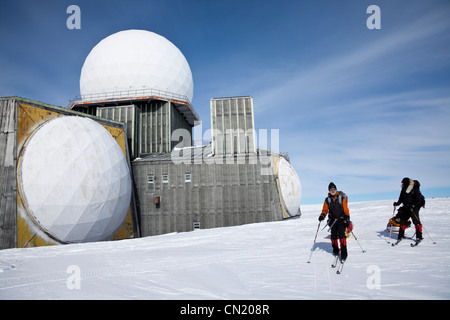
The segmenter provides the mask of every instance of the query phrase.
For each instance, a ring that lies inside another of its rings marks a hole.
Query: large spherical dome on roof
[[[143,30],[126,30],[111,35],[99,42],[91,51],[87,57],[82,68],[80,79],[80,90],[83,100],[93,100],[121,96],[136,97],[161,94],[160,96],[191,102],[193,95],[193,82],[192,75],[189,65],[181,51],[173,44],[165,38],[155,33]]]

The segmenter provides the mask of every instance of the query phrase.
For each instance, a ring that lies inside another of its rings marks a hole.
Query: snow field
[[[427,199],[426,208],[421,210],[420,216],[425,229],[437,244],[432,243],[425,230],[423,243],[416,247],[410,247],[411,240],[405,240],[395,247],[391,247],[386,225],[393,212],[392,200],[352,203],[350,198],[349,207],[355,235],[366,252],[364,254],[352,235],[348,240],[349,257],[340,276],[331,266],[333,260],[329,235],[322,221],[310,264],[308,263],[322,205],[303,205],[301,218],[282,221],[168,234],[137,239],[21,249],[0,250],[0,299],[219,299],[432,299],[450,299],[450,237],[448,233],[450,221],[450,199]],[[406,230],[406,236],[413,236],[414,227]]]

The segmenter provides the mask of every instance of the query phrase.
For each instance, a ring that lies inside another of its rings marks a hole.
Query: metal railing
[[[167,91],[151,88],[147,89],[137,89],[121,91],[99,93],[87,94],[77,96],[72,100],[70,102],[69,108],[75,104],[82,102],[90,102],[116,100],[120,99],[123,100],[144,97],[150,97],[152,96],[161,98],[181,101],[185,102],[189,104],[191,103],[187,97],[187,96],[174,93]]]

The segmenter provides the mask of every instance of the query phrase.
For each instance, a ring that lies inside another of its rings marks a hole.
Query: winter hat
[[[410,193],[414,187],[414,180],[413,180],[409,178],[405,177],[402,181],[402,189],[405,190],[406,193]]]
[[[404,188],[405,188],[409,185],[410,181],[411,180],[407,177],[405,177],[401,182],[401,183],[403,187]]]
[[[337,189],[335,184],[332,182],[331,181],[328,187],[329,192],[331,190],[329,189],[335,188],[333,189]]]

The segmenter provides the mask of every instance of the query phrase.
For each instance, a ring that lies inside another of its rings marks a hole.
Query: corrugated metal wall
[[[161,154],[170,152],[180,142],[176,141],[171,141],[174,130],[179,129],[185,129],[190,134],[192,143],[192,126],[186,117],[180,111],[179,105],[170,101],[154,99],[145,102],[139,101],[134,104],[128,105],[111,105],[105,106],[93,103],[87,106],[81,105],[74,106],[73,110],[89,114],[95,114],[99,117],[103,118],[127,123],[127,134],[129,138],[129,147],[132,159],[153,154]]]
[[[11,248],[16,246],[16,209],[17,205],[16,194],[16,165],[17,161],[16,156],[17,109],[15,100],[0,100],[0,190],[1,194],[0,199],[0,249]]]
[[[201,228],[210,228],[240,225],[250,223],[282,220],[281,206],[274,175],[261,175],[262,165],[259,160],[257,164],[250,164],[248,159],[242,164],[235,163],[231,164],[222,163],[206,164],[174,164],[169,159],[159,161],[144,159],[132,162],[140,206],[141,235],[146,236],[175,232],[192,231],[194,222],[200,222]],[[186,181],[186,174],[190,174],[191,181]],[[163,175],[168,175],[168,181],[163,181]],[[149,182],[149,176],[153,176],[153,182]]]
[[[145,154],[170,152],[170,112],[168,102],[157,100],[155,100],[148,103],[141,105],[140,132],[139,155]]]
[[[256,146],[254,129],[253,100],[251,96],[244,97],[216,98],[210,100],[213,154],[227,154],[250,153],[256,153]]]
[[[188,130],[192,137],[192,128],[186,120],[170,101],[153,100],[148,103],[142,104],[140,105],[141,113],[140,112],[139,126],[140,130],[139,135],[139,157],[151,154],[158,154],[171,152],[174,146],[178,142],[171,142],[173,130],[181,128]]]
[[[126,106],[105,107],[101,107],[97,108],[96,112],[96,116],[106,119],[122,122],[126,123],[127,132],[128,146],[131,158],[137,157],[138,147],[138,135],[137,137],[139,131],[138,122],[140,111],[135,105],[124,105]]]

